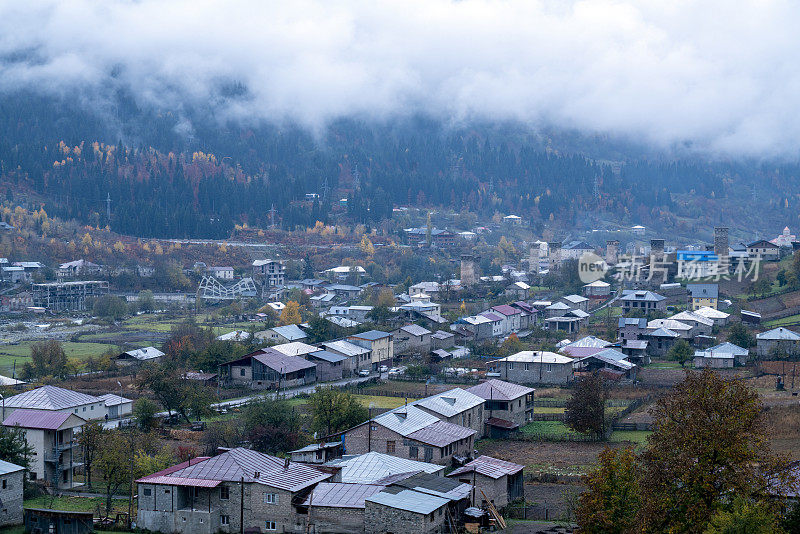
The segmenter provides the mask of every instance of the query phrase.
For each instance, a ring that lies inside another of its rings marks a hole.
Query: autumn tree
[[[329,435],[333,433],[352,427],[363,422],[368,419],[368,410],[351,393],[332,388],[319,388],[308,398],[308,403],[311,413],[313,430]]]
[[[22,377],[27,379],[32,378],[40,378],[46,376],[52,376],[60,378],[66,377],[68,369],[68,360],[65,352],[60,342],[56,340],[52,339],[38,342],[31,344],[31,361],[24,364],[22,371]]]
[[[605,404],[608,398],[608,390],[601,375],[595,372],[578,380],[573,389],[572,394],[565,407],[565,424],[577,432],[586,433],[591,432],[601,436],[605,436]]]
[[[712,517],[703,534],[776,534],[784,532],[781,528],[779,517],[775,510],[763,502],[747,500],[737,495],[729,508],[718,510]]]
[[[634,532],[637,524],[636,518],[640,505],[640,490],[638,478],[638,462],[633,448],[612,449],[607,447],[599,455],[597,467],[585,477],[586,489],[580,496],[576,513],[576,517],[581,533],[588,534],[625,534]]]
[[[691,359],[693,355],[693,351],[687,341],[683,339],[680,339],[671,347],[667,354],[667,357],[679,363],[683,367],[687,361]]]
[[[785,460],[773,455],[768,441],[758,394],[739,379],[725,379],[708,369],[701,372],[687,372],[685,379],[668,394],[657,401],[652,411],[654,429],[641,456],[641,507],[638,519],[644,532],[676,532],[701,533],[717,512],[729,505],[731,495],[758,502],[769,487],[780,492],[790,481],[784,469]]]
[[[241,419],[246,439],[251,442],[253,449],[261,452],[273,454],[294,450],[301,443],[300,422],[291,405],[286,400],[277,400],[266,397],[260,400],[246,404],[242,412]]]
[[[153,427],[155,423],[155,417],[158,411],[158,407],[156,403],[146,397],[142,397],[135,402],[133,408],[133,416],[140,429],[146,431]]]
[[[82,447],[84,454],[84,467],[86,474],[87,487],[92,489],[92,468],[94,464],[100,448],[102,447],[107,436],[107,432],[99,422],[93,421],[85,423],[77,437],[79,445]]]
[[[299,303],[295,301],[288,301],[281,313],[279,323],[281,326],[286,325],[298,324],[302,322],[302,320]]]

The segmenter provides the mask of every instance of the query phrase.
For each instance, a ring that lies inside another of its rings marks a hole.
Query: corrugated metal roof
[[[376,330],[370,330],[362,333],[350,336],[352,338],[374,341],[385,338],[390,336],[391,334],[384,332]]]
[[[572,358],[551,352],[545,351],[521,351],[507,357],[491,361],[490,363],[501,362],[539,363],[563,364],[572,362]]]
[[[470,387],[466,391],[470,392],[487,400],[514,400],[520,397],[535,392],[532,388],[495,379],[490,379],[480,384]]]
[[[385,491],[391,493],[397,493],[404,488],[440,496],[447,499],[459,500],[469,496],[472,488],[470,484],[462,483],[448,478],[421,472],[394,481]]]
[[[427,515],[444,506],[450,502],[448,499],[411,490],[405,489],[395,494],[384,492],[380,492],[366,499],[367,502],[378,504],[389,507],[409,511],[415,513]]]
[[[647,335],[654,337],[659,337],[674,338],[679,337],[679,334],[669,329],[665,328],[659,328],[655,330],[648,333]]]
[[[613,344],[608,341],[602,339],[595,336],[590,335],[582,338],[568,345],[568,347],[595,347],[604,348]]]
[[[296,325],[287,325],[274,327],[273,326],[272,330],[286,339],[292,341],[307,338],[306,334]]]
[[[100,402],[98,398],[81,393],[54,386],[48,385],[13,396],[5,400],[5,404],[6,408],[27,408],[43,410],[60,410]]]
[[[588,300],[588,298],[575,294],[564,296],[563,299],[576,304],[584,302]]]
[[[437,417],[412,405],[400,407],[375,417],[373,421],[401,435],[407,436],[440,420]]]
[[[383,490],[386,486],[373,484],[343,483],[336,483],[322,482],[316,486],[309,496],[303,501],[303,505],[315,507],[356,508],[364,509],[365,505],[365,499],[370,497]]]
[[[122,354],[132,357],[137,360],[143,361],[153,359],[164,356],[163,352],[151,346],[138,349],[127,351]]]
[[[332,351],[341,353],[347,356],[351,356],[362,355],[370,352],[370,350],[359,346],[344,340],[323,343],[323,346]]]
[[[684,311],[674,315],[669,318],[670,319],[681,321],[693,321],[702,324],[706,326],[713,326],[713,321],[711,318],[705,317],[696,313],[688,311]]]
[[[2,424],[8,427],[18,426],[24,428],[51,430],[57,430],[65,423],[70,416],[75,415],[83,424],[84,419],[70,412],[58,412],[45,410],[17,409],[5,419]]]
[[[779,327],[762,333],[757,334],[756,338],[759,340],[800,340],[800,335],[790,330],[783,327]]]
[[[560,349],[560,350],[574,358],[578,358],[588,356],[597,353],[605,349],[600,347],[577,347],[570,345],[568,345]]]
[[[483,404],[485,400],[480,397],[460,388],[455,388],[446,392],[428,397],[415,402],[413,406],[420,406],[445,417],[452,417],[464,411]]]
[[[687,331],[692,329],[692,326],[673,319],[656,319],[648,322],[647,327],[651,329],[664,328],[671,330],[675,332],[680,331]]]
[[[194,479],[217,481],[241,481],[261,484],[289,491],[296,491],[331,478],[331,474],[322,472],[315,467],[288,461],[288,467],[285,460],[247,449],[235,448],[201,462],[177,470],[164,476],[165,478]],[[145,477],[144,481],[151,482],[152,478]]]
[[[151,477],[143,481],[145,483],[163,485],[185,486],[196,487],[204,487],[211,488],[216,487],[223,481],[219,480],[213,480],[172,476],[166,475],[168,476],[159,476]]]
[[[319,348],[299,341],[292,342],[276,345],[270,348],[288,356],[300,356],[320,350]]]
[[[107,407],[112,406],[117,406],[123,404],[130,403],[134,402],[132,400],[113,394],[106,394],[97,398],[103,401]]]
[[[510,316],[520,314],[520,310],[517,309],[509,305],[500,305],[490,308],[494,311],[506,316]]]
[[[422,336],[433,333],[431,331],[425,328],[415,324],[407,325],[399,329],[411,335],[416,336]]]
[[[341,480],[345,483],[373,483],[388,476],[403,473],[415,473],[421,471],[437,474],[442,474],[444,466],[429,463],[406,459],[379,453],[373,451],[362,455],[340,458],[325,465],[341,467]]]
[[[695,314],[712,319],[727,319],[731,315],[722,311],[706,306],[704,306],[694,311]]]
[[[335,363],[343,361],[347,359],[347,357],[340,354],[338,354],[325,350],[320,350],[308,354],[307,357],[312,358],[317,358],[330,363]]]
[[[278,372],[285,374],[314,367],[314,364],[298,356],[289,356],[277,351],[272,348],[268,348],[259,353],[253,355],[253,359],[255,359],[271,369]]]
[[[436,422],[406,436],[411,439],[438,447],[444,447],[450,444],[477,434],[476,430],[447,422],[438,420]]]
[[[6,461],[0,460],[0,475],[4,475],[26,469],[24,467]]]
[[[524,466],[484,455],[479,457],[460,468],[453,471],[446,476],[450,477],[457,476],[466,473],[476,472],[494,479],[500,478],[504,476],[516,474],[522,470]]]

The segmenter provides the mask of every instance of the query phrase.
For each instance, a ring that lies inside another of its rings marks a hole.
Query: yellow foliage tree
[[[86,233],[85,233],[81,240],[81,244],[87,247],[92,244],[92,240],[91,236],[88,232]]]
[[[299,303],[295,301],[288,301],[281,313],[279,323],[282,325],[298,324],[302,322]]]
[[[360,250],[369,256],[371,256],[375,253],[375,249],[372,243],[366,234],[362,236],[361,241],[359,245]]]

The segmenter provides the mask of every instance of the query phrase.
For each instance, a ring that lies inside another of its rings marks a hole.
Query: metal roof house
[[[256,530],[295,531],[298,524],[305,524],[304,518],[299,515],[297,506],[316,485],[331,479],[333,474],[313,466],[300,464],[247,449],[235,448],[212,457],[196,458],[137,480],[138,496],[137,522],[139,527],[153,531],[188,534],[211,534],[221,531],[245,531]]]
[[[132,350],[121,353],[117,358],[119,360],[131,363],[138,361],[138,362],[155,361],[164,356],[163,352],[151,346]]]
[[[423,472],[440,476],[444,474],[445,466],[417,460],[412,460],[373,451],[360,455],[347,455],[339,459],[327,463],[324,465],[340,469],[334,477],[334,481],[349,483],[358,483],[373,484],[394,475]]]
[[[4,420],[17,409],[27,409],[73,413],[87,420],[95,420],[104,419],[106,414],[105,402],[97,397],[50,385],[46,385],[5,399],[2,408],[2,416]]]
[[[486,431],[491,432],[492,424],[488,422],[492,419],[508,421],[514,429],[522,426],[532,419],[534,389],[529,387],[496,379],[491,379],[470,388],[467,391],[485,399],[484,416],[486,421],[490,428]],[[508,424],[501,427],[508,430]]]
[[[522,473],[524,466],[486,456],[481,456],[448,474],[447,477],[457,479],[461,482],[475,485],[497,508],[502,507],[524,495]]]
[[[499,373],[501,379],[516,383],[529,384],[565,384],[571,381],[573,377],[572,358],[556,353],[545,351],[522,351],[515,354],[488,362],[487,367],[493,371]]]
[[[0,509],[0,527],[4,527],[21,524],[23,521],[23,495],[25,468],[23,467],[6,461],[0,460],[0,501],[3,505]]]
[[[757,355],[761,358],[768,358],[780,352],[784,352],[792,357],[800,354],[800,335],[795,332],[784,327],[779,327],[768,331],[757,334],[756,339],[757,345],[756,349]]]
[[[397,493],[380,492],[370,497],[365,500],[364,525],[366,534],[377,534],[390,531],[420,533],[439,532],[443,530],[446,516],[444,512],[450,501],[446,498],[408,489],[404,489]]]
[[[227,373],[228,380],[234,383],[248,386],[257,389],[276,389],[300,386],[316,382],[316,365],[299,356],[287,355],[273,348],[265,348],[253,352],[239,359],[226,363],[222,367]]]

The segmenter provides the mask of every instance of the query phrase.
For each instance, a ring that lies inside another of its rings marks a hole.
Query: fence
[[[612,424],[612,431],[652,431],[652,423],[644,422],[634,423],[630,423],[616,422]]]
[[[504,510],[504,514],[507,519],[543,521],[559,521],[568,520],[563,511],[536,504],[516,504],[507,506]]]
[[[535,421],[565,421],[565,415],[562,411],[562,413],[534,413],[532,420]]]

